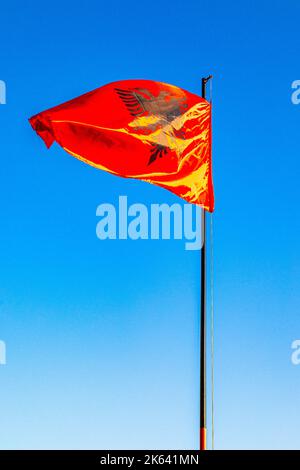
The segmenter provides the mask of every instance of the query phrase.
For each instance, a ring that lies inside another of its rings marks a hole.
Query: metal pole
[[[202,213],[202,243],[200,263],[201,273],[201,286],[200,319],[200,392],[200,450],[206,450],[206,408],[206,212],[203,208]],[[208,78],[202,78],[202,97],[206,100],[206,83],[212,78],[211,74]]]

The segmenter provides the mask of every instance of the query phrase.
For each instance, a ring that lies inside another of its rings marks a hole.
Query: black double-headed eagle
[[[166,132],[170,133],[170,128],[179,137],[178,132],[172,126],[172,122],[178,117],[183,114],[187,107],[186,97],[183,95],[179,96],[173,95],[167,91],[160,91],[159,96],[154,96],[149,90],[141,88],[136,88],[129,90],[116,88],[115,91],[126,107],[131,116],[135,118],[139,118],[143,116],[152,116],[156,118],[152,123],[148,124],[145,126],[153,131],[161,128],[162,132]],[[156,144],[151,144],[149,164],[153,163],[158,158],[162,158],[169,150],[166,145]],[[163,129],[169,129],[166,131]]]

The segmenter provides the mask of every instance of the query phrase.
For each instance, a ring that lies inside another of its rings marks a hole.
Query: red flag
[[[189,202],[197,204],[212,212],[214,208],[214,201],[212,181],[211,144],[211,105],[206,100],[175,86],[147,80],[128,80],[111,83],[34,116],[30,120],[32,127],[41,136],[48,148],[55,141],[73,156],[95,167],[120,176],[139,179],[167,189]]]

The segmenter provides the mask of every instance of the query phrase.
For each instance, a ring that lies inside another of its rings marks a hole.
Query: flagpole
[[[206,212],[204,208],[202,211],[202,245],[200,259],[201,278],[200,309],[200,450],[207,450],[206,435],[207,431],[206,424]],[[207,83],[212,77],[211,75],[205,78],[202,78],[202,97],[206,100],[206,87]]]

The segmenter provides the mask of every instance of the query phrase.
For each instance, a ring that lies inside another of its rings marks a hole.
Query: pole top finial
[[[205,83],[206,83],[211,79],[213,78],[213,75],[210,74],[209,76],[201,78],[203,79],[201,80]]]
[[[205,100],[206,98],[206,85],[209,80],[212,79],[212,75],[208,75],[210,76],[204,77],[202,79],[202,96]]]

